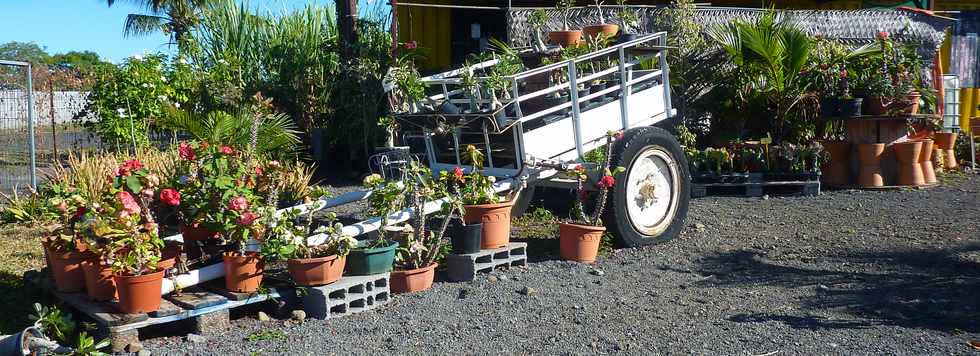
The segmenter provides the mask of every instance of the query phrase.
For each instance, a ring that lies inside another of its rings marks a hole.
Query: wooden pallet
[[[753,182],[739,183],[709,183],[705,184],[693,183],[691,193],[692,197],[696,198],[708,196],[731,196],[760,197],[764,195],[793,195],[814,196],[820,193],[820,181],[778,181],[776,182],[763,182],[757,183]]]

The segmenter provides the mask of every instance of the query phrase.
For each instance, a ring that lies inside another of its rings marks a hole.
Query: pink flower
[[[143,166],[139,160],[135,159],[131,159],[126,161],[122,164],[116,168],[115,175],[118,176],[128,176],[134,171],[141,169]]]
[[[604,175],[600,180],[597,185],[601,188],[603,189],[607,189],[612,188],[615,183],[615,179],[613,176],[609,175]]]
[[[227,207],[231,210],[240,212],[248,209],[249,205],[245,197],[235,197],[230,200]]]
[[[122,205],[123,209],[122,210],[126,215],[133,214],[138,214],[141,210],[141,209],[133,197],[129,192],[124,191],[116,192],[116,197]]]
[[[884,40],[888,39],[890,35],[889,32],[885,31],[880,31],[877,33],[877,37],[882,40]]]
[[[617,131],[614,135],[614,137],[616,140],[620,140],[623,139],[624,135],[624,131],[620,130],[621,131]]]
[[[66,213],[68,209],[68,206],[66,202],[62,201],[56,206],[57,209],[63,213]]]
[[[172,206],[178,206],[180,203],[180,193],[174,189],[170,188],[166,188],[161,191],[160,195],[160,199],[166,204]]]
[[[455,176],[456,180],[461,181],[463,180],[464,173],[462,169],[458,166],[454,168],[453,172],[454,178]]]
[[[255,174],[259,176],[262,176],[264,173],[264,171],[262,167],[255,167]]]
[[[417,47],[417,42],[415,41],[410,41],[412,42],[408,42],[404,43],[404,45],[405,49],[412,50],[416,49]]]
[[[840,78],[846,78],[848,74],[849,73],[845,70],[843,70],[839,72]]]
[[[245,212],[239,217],[238,222],[239,224],[247,226],[253,224],[259,217],[259,215],[253,212]]]
[[[227,146],[221,146],[219,149],[220,152],[227,155],[231,155],[235,152],[234,151],[231,147]]]
[[[195,160],[196,156],[196,153],[191,145],[187,143],[180,143],[178,151],[181,159],[188,160]]]
[[[151,189],[147,188],[147,189],[142,190],[141,193],[143,196],[149,199],[152,199],[155,194],[155,192]]]

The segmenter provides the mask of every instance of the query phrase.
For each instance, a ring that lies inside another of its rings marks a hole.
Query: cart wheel
[[[669,132],[657,127],[641,127],[628,130],[624,133],[624,138],[616,142],[612,152],[611,165],[625,167],[627,171],[618,177],[611,193],[611,207],[608,207],[605,218],[606,225],[612,233],[620,238],[626,246],[640,246],[665,242],[677,236],[683,227],[688,208],[690,196],[690,178],[687,162],[679,143]]]
[[[513,217],[519,217],[523,215],[526,211],[532,201],[536,191],[535,186],[529,184],[529,185],[522,190],[515,199],[515,203],[512,208],[511,215]]]

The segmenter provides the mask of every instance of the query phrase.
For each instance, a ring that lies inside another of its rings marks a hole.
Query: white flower
[[[144,88],[148,88],[149,86],[149,84],[147,83],[143,83],[142,86]]]
[[[159,95],[158,98],[161,102],[162,101],[166,102],[169,99],[164,95]]]
[[[137,55],[133,55],[132,58],[136,60],[142,60],[143,58],[143,56],[139,54],[135,54]]]
[[[488,176],[487,178],[489,182],[494,183],[496,182],[496,180],[495,176]]]
[[[184,65],[188,64],[188,61],[186,59],[182,58],[181,58],[177,61],[181,64],[185,64]]]
[[[180,103],[178,102],[174,102],[173,104],[176,108],[180,108]]]
[[[123,118],[127,117],[126,113],[126,109],[122,108],[118,108],[117,111],[118,115]]]
[[[223,59],[219,59],[217,62],[221,64],[227,64],[227,62]]]

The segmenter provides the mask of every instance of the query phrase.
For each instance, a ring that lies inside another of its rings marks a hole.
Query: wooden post
[[[340,0],[336,2],[338,24],[340,37],[339,38],[341,50],[341,58],[343,63],[352,56],[351,46],[357,41],[356,23],[357,5],[357,0]]]
[[[391,52],[391,57],[396,59],[399,41],[398,36],[398,0],[390,0],[391,12],[391,19],[390,34],[392,39]]]

